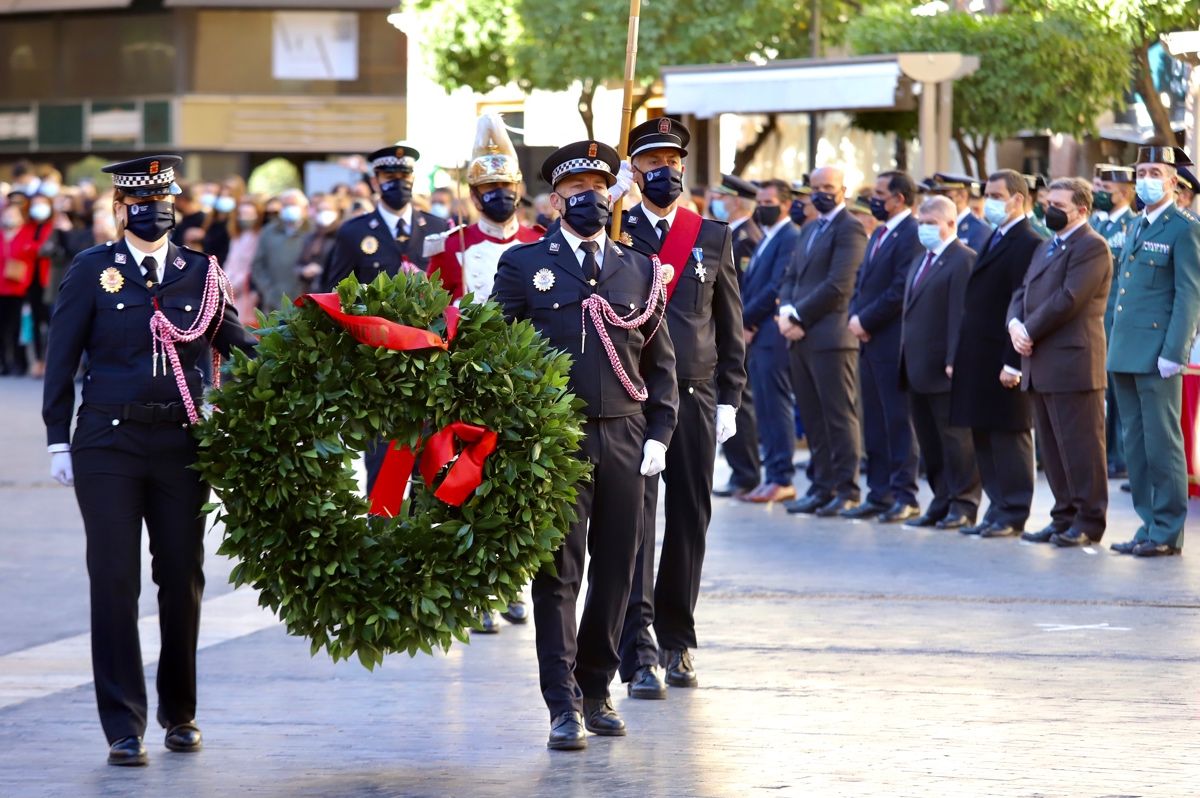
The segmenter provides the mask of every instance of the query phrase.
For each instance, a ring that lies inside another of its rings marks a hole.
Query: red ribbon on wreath
[[[497,432],[460,421],[451,423],[427,439],[420,463],[421,476],[430,488],[439,471],[456,457],[456,441],[466,443],[434,496],[446,503],[459,507],[481,485],[483,465],[498,443]],[[457,331],[460,312],[455,306],[447,307],[444,313],[447,329],[447,340],[431,331],[399,324],[381,317],[344,314],[337,293],[303,295],[294,302],[298,306],[312,301],[362,344],[399,351],[415,351],[434,348],[447,350]],[[409,478],[416,463],[416,456],[412,448],[391,440],[370,495],[370,514],[392,517],[400,513]]]

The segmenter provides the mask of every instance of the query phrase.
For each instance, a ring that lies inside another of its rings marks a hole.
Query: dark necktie
[[[1063,245],[1063,240],[1057,236],[1054,236],[1051,241],[1051,244],[1047,251],[1047,259],[1052,258]]]
[[[396,226],[395,237],[397,241],[402,243],[408,241],[410,234],[408,225],[403,219],[399,219]]]
[[[658,231],[660,241],[664,241],[669,231],[670,227],[666,219],[660,219],[655,226]]]
[[[926,256],[921,266],[918,271],[913,283],[913,290],[915,291],[928,272],[931,265],[936,256],[931,250]]]
[[[596,285],[599,277],[599,266],[596,258],[596,254],[599,249],[599,245],[595,240],[581,241],[580,248],[585,252],[581,267],[584,275],[589,281],[590,285]]]
[[[869,261],[873,262],[882,244],[888,233],[888,229],[885,226],[880,228],[876,239],[870,251]]]
[[[145,272],[146,284],[148,288],[152,287],[158,283],[157,266],[157,262],[155,258],[148,256],[143,259],[141,265]]]
[[[993,248],[998,244],[1001,239],[1003,235],[1000,229],[998,227],[991,237],[987,246],[987,250],[991,250]]]
[[[830,220],[822,217],[817,220],[817,226],[813,234],[809,239],[806,245],[806,255],[810,253],[815,240],[823,234]]]

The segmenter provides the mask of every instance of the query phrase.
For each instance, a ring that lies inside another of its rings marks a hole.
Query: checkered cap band
[[[160,171],[156,174],[138,174],[134,175],[118,174],[113,174],[113,187],[124,189],[163,186],[168,188],[175,180],[173,168],[167,168]]]
[[[372,160],[371,165],[374,170],[389,169],[402,169],[413,170],[416,161],[410,157],[399,158],[395,156],[385,156]]]
[[[602,160],[596,160],[584,158],[567,160],[554,169],[552,173],[552,183],[556,183],[563,175],[576,170],[586,169],[592,171],[599,171],[612,175],[612,171],[608,163]]]

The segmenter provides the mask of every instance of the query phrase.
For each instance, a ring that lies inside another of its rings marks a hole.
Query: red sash
[[[676,212],[675,221],[669,230],[658,255],[661,262],[672,267],[674,272],[666,288],[667,302],[671,299],[698,238],[703,220],[701,216],[683,207],[679,207]]]

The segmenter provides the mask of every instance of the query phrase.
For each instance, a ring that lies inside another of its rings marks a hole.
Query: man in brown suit
[[[1106,242],[1087,223],[1092,207],[1092,192],[1088,183],[1075,177],[1055,180],[1049,188],[1045,221],[1054,235],[1036,250],[1022,285],[1014,294],[1009,309],[1009,332],[1014,347],[1022,356],[1022,388],[1031,393],[1045,472],[1055,499],[1050,526],[1039,532],[1027,532],[1021,537],[1034,542],[1052,542],[1061,547],[1098,542],[1105,532],[1107,501],[1104,394],[1107,383],[1104,316],[1112,275],[1112,257]]]

